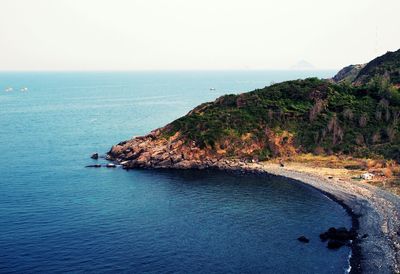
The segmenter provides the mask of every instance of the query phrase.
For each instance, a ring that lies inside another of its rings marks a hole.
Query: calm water
[[[150,272],[171,273],[343,273],[347,266],[348,248],[330,252],[318,238],[319,233],[331,226],[350,226],[350,219],[342,208],[319,193],[284,179],[231,176],[222,172],[200,171],[125,171],[121,169],[85,169],[84,166],[93,162],[89,157],[92,152],[106,152],[112,144],[149,131],[183,115],[199,103],[212,100],[221,95],[254,89],[280,81],[314,75],[329,77],[334,72],[285,72],[260,71],[250,72],[54,73],[0,73],[0,229],[0,272],[32,273],[83,272],[103,273],[116,271],[134,273]],[[312,240],[308,245],[302,244],[295,239],[304,234]],[[9,86],[16,90],[10,93],[2,91]],[[30,90],[24,94],[18,90],[25,86]]]

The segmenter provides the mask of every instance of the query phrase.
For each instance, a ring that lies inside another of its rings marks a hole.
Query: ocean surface
[[[334,75],[333,71],[305,72],[276,71],[184,72],[162,72],[0,73],[0,273],[50,273],[73,272],[110,273],[114,272],[135,273],[343,273],[348,266],[349,247],[334,251],[328,250],[317,235],[332,226],[351,226],[351,221],[344,209],[315,190],[283,178],[271,177],[236,176],[216,171],[161,171],[153,170],[91,169],[84,166],[96,162],[89,158],[92,152],[106,153],[112,145],[137,135],[142,135],[183,115],[200,103],[212,100],[226,93],[237,93],[263,87],[271,83],[311,76],[328,77]],[[296,238],[304,234],[312,241],[308,244],[299,243]],[[9,87],[13,87],[13,92],[4,92]],[[19,90],[24,87],[29,88],[25,93]]]

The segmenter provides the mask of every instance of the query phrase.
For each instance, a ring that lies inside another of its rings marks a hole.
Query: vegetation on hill
[[[176,120],[166,127],[167,135],[173,135],[178,131],[188,140],[195,141],[198,146],[218,151],[222,151],[228,155],[255,157],[265,159],[276,156],[292,155],[301,152],[354,154],[360,156],[380,156],[400,160],[400,92],[389,84],[385,79],[375,78],[366,86],[354,86],[346,84],[336,84],[314,78],[284,82],[243,94],[222,96],[212,103],[206,103],[199,106],[182,118]]]
[[[344,82],[352,83],[358,85],[364,85],[369,83],[373,79],[377,77],[379,78],[383,78],[394,85],[398,87],[400,86],[400,50],[393,52],[388,52],[382,56],[378,57],[366,64],[358,65],[351,65],[344,68],[337,73],[337,74],[331,79],[337,83]]]
[[[395,85],[400,85],[400,50],[393,52],[388,52],[381,56],[376,58],[368,63],[365,67],[361,69],[354,81],[357,84],[365,84],[369,82],[376,77],[380,77],[384,78],[388,81]]]
[[[330,166],[340,164],[342,168],[361,172],[370,171],[376,175],[377,182],[396,191],[400,191],[398,178],[400,169],[393,159],[400,163],[400,91],[396,76],[400,67],[398,54],[387,53],[386,57],[380,57],[363,66],[354,65],[344,68],[334,79],[324,80],[313,78],[283,82],[242,94],[222,96],[213,102],[201,104],[186,115],[161,128],[154,130],[147,135],[122,142],[112,148],[106,157],[120,163],[126,168],[146,167],[203,168],[211,167],[228,168],[242,166],[243,160],[264,160],[281,161],[284,157],[286,162],[297,160],[312,162],[315,168],[324,163]]]
[[[361,70],[361,69],[365,67],[365,64],[358,64],[356,65],[350,65],[340,70],[340,71],[331,79],[337,83],[343,82],[352,83],[358,75]]]

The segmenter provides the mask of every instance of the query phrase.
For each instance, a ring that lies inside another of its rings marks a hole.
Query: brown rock
[[[171,167],[172,165],[172,163],[170,159],[165,159],[167,160],[164,160],[160,162],[157,163],[157,166],[162,167]]]

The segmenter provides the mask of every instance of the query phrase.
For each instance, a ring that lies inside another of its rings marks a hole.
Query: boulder
[[[183,160],[182,157],[182,155],[180,154],[172,154],[170,157],[172,162],[175,163],[179,162]]]
[[[134,152],[130,152],[126,155],[125,160],[134,160],[138,158],[144,151],[143,149],[138,150],[140,151]]]
[[[128,141],[123,141],[117,144],[120,146],[122,146],[126,144],[127,142]]]
[[[329,239],[329,234],[328,236],[327,232],[323,232],[325,233],[321,233],[319,236],[322,242],[323,241],[324,242]]]
[[[311,241],[309,239],[304,236],[300,236],[300,237],[296,239],[299,241],[304,243],[308,243]]]
[[[345,245],[345,242],[338,240],[336,240],[332,239],[328,241],[327,247],[330,249],[337,249]]]
[[[352,232],[347,230],[347,229],[343,227],[336,229],[336,234],[331,238],[339,240],[346,241],[354,239],[354,236]]]
[[[182,160],[184,161],[181,161],[175,164],[176,169],[177,168],[184,169],[189,169],[193,167],[193,163],[191,161],[187,160]]]
[[[166,159],[162,161],[157,163],[158,166],[163,167],[171,167],[172,164],[171,159],[167,158],[169,159]]]
[[[320,237],[321,241],[325,241],[329,240],[328,244],[328,248],[338,248],[344,245],[352,240],[356,239],[357,235],[357,233],[353,230],[348,230],[344,227],[337,228],[331,227],[325,232],[320,234],[319,237]],[[340,246],[338,242],[342,243],[341,244]],[[339,247],[334,247],[337,246]]]
[[[151,155],[149,152],[143,152],[143,153],[139,155],[139,157],[135,160],[139,163],[138,164],[144,165],[148,165],[146,164],[150,161]]]
[[[115,157],[111,156],[111,154],[107,154],[105,158],[107,160],[114,160],[114,158]]]
[[[151,158],[152,157],[155,160],[159,162],[161,162],[167,159],[169,159],[170,156],[169,155],[167,152],[161,151],[156,154],[152,154]]]

